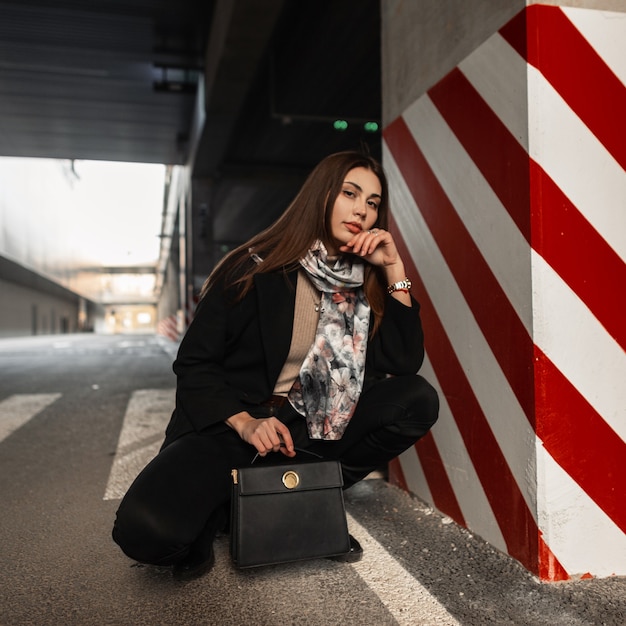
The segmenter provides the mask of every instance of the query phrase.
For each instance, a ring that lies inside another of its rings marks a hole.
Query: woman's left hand
[[[344,245],[339,248],[341,252],[354,254],[371,264],[380,267],[390,285],[405,279],[406,275],[403,261],[398,251],[392,235],[388,231],[377,228],[359,233]],[[392,292],[392,297],[407,306],[412,306],[410,294],[407,289]]]
[[[374,228],[367,231],[363,231],[355,236],[343,246],[339,248],[341,252],[354,254],[362,258],[369,263],[376,266],[385,267],[394,265],[401,261],[396,245],[390,232],[379,228]]]

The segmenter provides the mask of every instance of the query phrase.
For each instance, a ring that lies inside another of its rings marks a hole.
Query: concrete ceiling
[[[187,78],[195,84],[194,71],[201,70],[213,3],[184,0],[1,0],[0,5],[0,155],[168,163],[184,163],[186,140],[195,97],[193,93],[160,91],[169,85],[163,81],[171,77],[180,78],[179,68],[188,69]]]
[[[327,153],[366,145],[375,156],[380,156],[380,133],[365,133],[362,122],[380,120],[380,32],[378,0],[0,0],[0,155],[181,164],[192,163],[194,179],[211,181],[211,198],[222,208],[211,213],[210,244],[235,243],[269,222],[283,207],[310,168]],[[202,75],[202,133],[194,134],[197,78]],[[335,119],[349,120],[349,128],[341,133],[332,127]]]

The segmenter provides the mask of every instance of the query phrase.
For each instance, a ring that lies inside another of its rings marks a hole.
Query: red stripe
[[[389,462],[388,467],[388,480],[391,484],[396,486],[402,489],[407,492],[411,492],[406,481],[399,459],[396,457]]]
[[[532,166],[533,197],[541,199],[543,212],[533,216],[533,242],[537,250],[556,270],[586,303],[611,334],[625,346],[626,328],[617,312],[626,309],[626,292],[619,286],[626,283],[625,267],[621,260],[567,199],[549,177],[533,161]],[[571,423],[553,426],[555,435],[546,446],[550,453],[604,511],[619,523],[620,513],[602,488],[601,474],[576,472],[576,464],[582,458],[592,458],[607,448],[603,443],[592,452],[587,444],[578,450],[574,458],[563,457],[556,442],[566,440],[568,429],[580,431],[576,424],[576,416],[581,409],[576,407],[579,401],[583,407],[587,402],[570,386],[576,396],[570,408]],[[402,164],[402,158],[396,159],[420,207],[432,208],[439,212],[442,206],[436,200],[421,192],[411,181],[419,176],[423,178],[428,166],[420,153],[413,153],[412,138],[390,138],[398,132],[390,126],[388,143],[395,155],[407,156],[411,163]],[[469,122],[455,115],[448,104],[451,99],[468,103],[471,111],[477,111],[476,102],[471,103],[473,89],[462,76],[456,75],[444,85],[449,88],[454,82],[454,89],[446,93],[441,89],[436,89],[436,104],[443,103],[444,117],[466,144],[466,148],[473,158],[477,151],[471,143],[472,134],[464,132],[463,125],[474,124],[475,116]],[[509,159],[509,153],[516,150],[523,151],[511,136],[510,142],[501,142],[505,133],[500,133],[500,146],[505,145],[504,153]],[[592,428],[600,434],[609,427],[596,413]],[[498,134],[499,120],[495,119],[495,127],[481,128],[483,136],[491,137]],[[498,171],[484,162],[487,154],[478,151],[477,161],[482,164],[483,171]],[[623,448],[620,439],[613,439],[607,450],[613,450],[612,463],[619,457],[615,456],[616,448]],[[457,274],[444,247],[440,245],[458,280]],[[497,179],[488,181],[494,186],[508,184]],[[440,237],[434,230],[424,210],[430,228],[440,244]],[[549,384],[538,375],[538,385]],[[451,216],[442,213],[443,218],[447,223]],[[472,303],[472,310],[483,327]],[[502,159],[501,155],[494,155],[494,159]],[[475,262],[470,260],[469,265],[474,266]],[[488,116],[477,116],[484,120]]]
[[[622,347],[626,349],[626,325],[623,321],[623,312],[626,308],[626,266],[615,252],[586,220],[546,173],[535,162],[530,160],[533,202],[532,231],[533,247],[575,292]],[[485,111],[488,107],[469,83],[459,72],[453,72],[449,78],[432,90],[431,96],[444,117],[497,194],[504,200],[510,183],[505,176],[498,178],[497,162],[504,160],[517,163],[521,179],[526,184],[527,170],[519,165],[527,155],[514,138],[504,127],[498,118]],[[605,485],[602,479],[605,463],[596,465],[599,471],[580,472],[581,458],[590,459],[599,454],[623,454],[623,443],[611,432],[604,437],[612,443],[599,442],[599,447],[592,448],[582,440],[574,458],[563,458],[557,445],[546,444],[547,449],[557,461],[581,486],[599,506],[619,524],[620,513],[604,489]],[[576,416],[589,421],[591,429],[599,435],[609,428],[601,417],[597,414],[550,362],[545,368],[557,373],[560,382],[568,388],[567,396],[572,403],[567,410],[572,422],[558,421],[552,424],[553,432],[552,442],[568,440],[570,430],[585,432],[584,427],[576,425]],[[498,150],[490,154],[485,148],[481,137],[495,137]],[[461,111],[452,103],[461,101],[468,112]],[[613,456],[605,459],[609,464],[617,463],[616,459],[625,457]],[[538,375],[537,380],[542,390],[548,383]],[[520,210],[519,204],[514,203],[510,213]],[[559,406],[555,414],[560,415],[566,408]]]
[[[611,335],[626,349],[626,325],[623,321],[623,312],[626,308],[626,266],[615,252],[588,222],[548,175],[534,162],[459,70],[453,70],[448,76],[429,91],[429,95],[445,120],[497,195],[528,241],[531,237],[527,222],[531,216],[530,194],[532,190],[532,240],[533,247],[553,268],[587,306]]]
[[[414,292],[421,305],[421,314],[424,325],[428,354],[467,450],[506,543],[508,553],[537,574],[537,554],[538,528],[482,411],[468,380],[440,321],[424,285],[401,236],[396,236],[395,241],[415,288]]]
[[[455,68],[427,93],[456,136],[468,152],[472,159],[504,206],[526,240],[530,241],[530,206],[529,157],[506,127],[490,108],[459,69]]]
[[[538,567],[540,580],[553,582],[570,580],[570,576],[552,552],[543,539],[540,532],[538,542],[539,556],[539,562]],[[408,492],[410,491],[399,459],[395,458],[389,464],[389,482],[394,485]],[[451,516],[456,522],[466,526],[466,524],[462,516],[458,519],[444,508],[437,506],[439,510]],[[428,437],[433,438],[430,433],[415,446],[418,449],[423,446],[424,440]],[[420,457],[420,461],[425,468],[430,466],[425,457]],[[441,474],[445,475],[445,468],[440,468],[443,470]],[[439,490],[438,484],[433,495]]]
[[[387,144],[428,226],[447,262],[487,341],[531,424],[534,418],[534,401],[532,371],[533,345],[531,339],[512,306],[446,195],[415,142],[404,120],[400,117],[385,129],[384,136]]]
[[[536,348],[536,370],[539,383],[536,391],[538,398],[537,423],[537,434],[546,449],[554,459],[585,492],[614,522],[622,531],[626,533],[626,445],[569,381],[540,350]]]
[[[600,235],[586,220],[555,183],[535,162],[531,162],[531,178],[534,198],[533,217],[533,247],[558,274],[587,306],[607,331],[622,347],[626,350],[626,325],[623,320],[626,307],[626,265]]]
[[[539,538],[539,576],[541,580],[554,582],[559,581],[565,581],[571,578],[565,569],[558,560],[540,535]]]
[[[178,339],[179,335],[177,327],[177,322],[175,316],[170,316],[160,320],[157,325],[157,333],[165,336],[174,341]]]
[[[430,489],[435,507],[439,510],[444,512],[461,525],[466,526],[466,522],[446,471],[445,466],[438,450],[431,432],[414,445],[426,479]]]
[[[513,18],[500,29],[499,33],[520,56],[527,61],[527,14],[526,9],[523,9]]]
[[[559,7],[534,5],[522,12],[501,29],[500,33],[528,62],[538,69],[625,170],[626,168],[626,115],[626,90],[620,80]],[[520,34],[526,29],[526,42]]]

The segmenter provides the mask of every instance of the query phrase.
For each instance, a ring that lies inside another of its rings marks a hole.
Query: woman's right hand
[[[227,425],[234,429],[245,442],[255,447],[260,456],[265,456],[271,451],[275,452],[280,451],[289,458],[296,455],[292,438],[289,429],[275,417],[263,418],[255,418],[245,411],[225,420]]]

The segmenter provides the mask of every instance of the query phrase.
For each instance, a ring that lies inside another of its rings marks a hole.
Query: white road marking
[[[59,398],[63,394],[57,393],[51,394],[16,394],[0,402],[0,443],[10,435]]]
[[[368,586],[379,598],[400,626],[414,626],[418,624],[425,626],[438,625],[459,626],[459,622],[438,602],[436,598],[373,538],[352,516],[348,515],[348,522],[351,534],[361,543],[364,551],[362,560],[351,565]]]
[[[123,496],[134,479],[145,466],[157,453],[162,443],[165,430],[174,406],[174,389],[136,390],[130,398],[120,433],[116,452],[103,500],[119,499]]]

